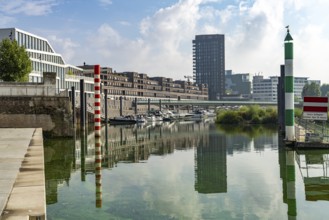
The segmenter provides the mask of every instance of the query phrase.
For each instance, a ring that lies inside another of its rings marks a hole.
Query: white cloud
[[[112,4],[112,0],[99,0],[99,1],[102,6],[107,6]]]
[[[183,75],[191,75],[192,58],[191,51],[192,37],[194,34],[196,22],[199,18],[198,13],[198,5],[202,1],[182,1],[172,6],[158,10],[155,14],[142,20],[140,26],[140,37],[133,39],[128,39],[123,37],[108,24],[103,25],[98,29],[97,38],[96,40],[92,38],[99,53],[101,53],[105,60],[111,60],[116,65],[113,67],[120,71],[129,70],[133,71],[144,72],[152,76],[158,76],[160,75],[175,78],[183,78]]]
[[[92,35],[87,43],[89,51],[81,49],[79,54],[85,53],[85,59],[90,59],[89,63],[96,62],[113,68],[118,71],[134,71],[146,73],[151,76],[164,76],[182,80],[184,75],[192,75],[192,41],[196,34],[225,34],[226,50],[226,69],[231,69],[235,72],[248,72],[253,74],[261,72],[266,76],[279,75],[280,65],[284,63],[283,50],[283,40],[286,33],[285,26],[290,24],[291,32],[295,40],[295,71],[297,76],[308,76],[312,75],[311,79],[322,79],[324,74],[329,68],[329,62],[325,61],[325,51],[329,51],[328,29],[326,27],[329,20],[329,15],[325,9],[329,7],[329,3],[325,3],[321,0],[316,0],[315,5],[306,0],[283,0],[271,1],[265,0],[243,1],[235,1],[226,6],[221,1],[181,0],[168,7],[162,8],[140,21],[139,35],[134,33],[134,39],[122,35],[119,29],[115,29],[110,23],[105,23],[98,28],[96,36]],[[321,72],[323,75],[315,75],[314,72]],[[90,50],[96,52],[90,57]]]
[[[25,14],[31,16],[38,16],[47,14],[52,12],[52,7],[56,5],[58,5],[57,4],[55,0],[34,0],[36,1],[28,0],[12,0],[8,1],[0,1],[0,9],[3,13],[12,14]]]
[[[327,54],[329,50],[329,40],[324,33],[325,31],[324,27],[320,25],[313,25],[311,24],[304,27],[294,35],[293,34],[295,49],[294,48],[295,56],[295,69],[294,74],[300,76],[307,76],[313,79],[320,79],[324,80],[323,76],[326,76],[329,71],[329,67],[328,58]],[[328,83],[328,79],[324,81]]]
[[[77,53],[77,49],[80,45],[76,43],[74,43],[74,41],[69,38],[59,38],[58,36],[54,35],[49,35],[47,38],[51,44],[54,48],[60,48],[59,51],[55,51],[61,54],[62,54],[65,61],[71,64],[69,61],[73,59],[75,57],[80,55]]]

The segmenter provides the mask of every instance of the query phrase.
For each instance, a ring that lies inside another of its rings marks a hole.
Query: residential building
[[[151,98],[156,99],[191,99],[208,100],[208,89],[206,84],[198,84],[190,82],[177,80],[175,82],[172,78],[158,77],[149,77],[146,73],[128,72],[123,72],[119,73],[111,70],[113,69],[109,67],[101,67],[101,80],[105,90],[106,88],[109,96],[116,99],[122,96],[126,99],[132,99],[136,98],[141,99]],[[85,65],[79,67],[83,69],[82,75],[86,77],[93,77],[93,69],[94,65]]]
[[[224,35],[216,34],[210,35],[196,35],[193,41],[193,75],[195,80],[197,84],[207,84],[208,88],[209,100],[220,100],[225,94],[225,48]]]

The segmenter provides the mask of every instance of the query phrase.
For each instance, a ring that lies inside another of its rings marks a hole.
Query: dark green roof
[[[289,31],[288,29],[287,34],[284,40],[285,41],[292,41],[293,39],[289,32]]]

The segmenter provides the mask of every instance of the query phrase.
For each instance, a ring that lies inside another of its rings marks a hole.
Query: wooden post
[[[80,82],[80,127],[81,129],[85,129],[85,113],[84,108],[85,110],[84,103],[84,79],[81,79]]]
[[[75,127],[75,115],[76,117],[75,110],[75,88],[73,85],[71,88],[71,95],[72,99],[71,97],[72,109],[72,117],[73,127]]]

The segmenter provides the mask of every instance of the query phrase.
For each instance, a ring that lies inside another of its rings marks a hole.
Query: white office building
[[[80,71],[84,71],[80,68],[67,64],[66,63],[61,54],[56,53],[52,46],[50,44],[47,39],[38,36],[16,28],[5,28],[0,30],[0,40],[7,38],[12,40],[16,40],[20,46],[24,46],[29,55],[30,59],[32,63],[32,71],[29,75],[29,82],[42,82],[43,72],[57,72],[56,84],[56,88],[59,92],[67,88],[67,84],[65,82],[65,75],[68,71],[73,72]]]
[[[267,101],[276,102],[277,100],[277,93],[278,77],[275,76],[268,79],[263,79],[265,78],[261,75],[257,75],[253,77],[253,99],[256,101]]]
[[[257,76],[253,76],[253,99],[256,101],[266,101],[277,102],[277,87],[279,79],[279,77],[277,76],[273,76],[266,79],[261,75],[255,75]],[[314,82],[320,85],[320,81],[318,80],[308,80],[308,77],[294,77],[294,92],[295,100],[300,101],[302,100],[302,94],[303,88],[306,83]]]

